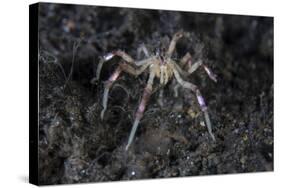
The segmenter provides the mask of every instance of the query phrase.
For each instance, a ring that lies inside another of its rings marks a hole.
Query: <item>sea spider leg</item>
[[[137,58],[139,59],[141,55],[141,52],[143,52],[146,58],[149,58],[150,56],[150,54],[148,50],[145,45],[145,44],[142,43],[138,48],[137,51]]]
[[[164,106],[163,99],[164,90],[162,87],[159,92],[159,96],[157,101],[161,108]]]
[[[99,80],[102,67],[104,63],[110,60],[115,56],[119,56],[120,57],[126,62],[127,62],[132,65],[140,66],[144,65],[152,60],[152,58],[148,58],[140,61],[134,61],[133,58],[124,52],[119,50],[118,50],[111,53],[106,54],[106,55],[101,58],[100,59],[96,72],[96,77],[94,77],[91,81],[92,85],[96,80]]]
[[[155,58],[156,57],[151,57],[143,60],[137,61],[135,63],[136,66],[142,66],[154,60]]]
[[[102,103],[103,109],[101,113],[101,119],[103,119],[105,111],[106,111],[107,107],[108,98],[109,90],[112,86],[112,85],[117,79],[120,75],[122,71],[123,71],[136,76],[140,75],[150,64],[149,63],[145,65],[144,65],[138,69],[136,69],[130,65],[123,62],[122,64],[121,62],[114,72],[107,81],[106,80],[105,86]]]
[[[188,63],[188,73],[189,75],[193,73],[195,71],[200,67],[203,67],[206,73],[208,74],[209,78],[215,82],[217,82],[217,79],[215,74],[205,65],[203,63],[201,60],[198,61],[193,64],[192,65],[191,56],[189,52],[188,52],[181,58],[180,63],[180,67],[185,68],[186,63]]]
[[[96,77],[95,77],[91,79],[91,83],[94,84],[95,82],[95,81],[99,80],[100,76],[100,74],[103,64],[105,61],[103,58],[100,58],[98,66],[96,72]]]
[[[181,66],[184,70],[187,62],[189,68],[190,68],[192,63],[191,60],[191,55],[188,51],[181,59],[179,65],[180,63],[180,68]]]
[[[149,58],[147,59],[142,60],[137,62],[129,55],[123,51],[119,50],[115,50],[117,51],[114,51],[110,53],[105,56],[104,55],[104,60],[107,61],[111,59],[115,56],[119,56],[120,57],[126,62],[132,65],[140,66],[145,64],[149,61],[151,60]]]
[[[142,118],[146,105],[152,92],[152,88],[153,82],[155,75],[155,73],[152,69],[150,72],[148,81],[143,93],[142,99],[135,116],[135,118],[132,129],[131,130],[127,145],[126,146],[125,150],[129,150],[128,149],[132,142],[136,132],[138,126],[141,118]]]
[[[120,65],[123,71],[124,71],[135,76],[137,76],[141,74],[142,72],[146,70],[149,65],[152,63],[150,62],[148,62],[142,66],[141,67],[136,69],[136,68],[130,65],[125,63],[121,63]]]
[[[171,57],[173,52],[174,52],[176,44],[179,39],[184,36],[187,37],[189,36],[189,33],[186,33],[182,31],[177,31],[179,32],[175,33],[171,41],[168,49],[166,53],[167,55],[167,57]]]
[[[206,122],[208,131],[212,139],[215,141],[215,137],[212,132],[212,127],[208,112],[207,111],[207,107],[204,99],[201,94],[201,93],[197,87],[197,86],[189,82],[185,81],[180,77],[179,72],[175,69],[173,69],[174,74],[176,79],[181,86],[187,89],[189,89],[195,93],[202,112],[204,113],[205,121]]]
[[[200,59],[199,61],[198,61],[191,65],[191,66],[188,70],[188,74],[191,74],[195,71],[200,67],[203,67],[206,73],[208,74],[209,78],[215,82],[217,82],[217,79],[215,74],[205,65],[203,63]]]
[[[102,67],[104,63],[110,60],[115,56],[119,56],[127,62],[129,63],[134,64],[134,61],[129,55],[122,51],[118,50],[113,52],[112,52],[105,55],[101,58],[100,59],[96,72],[96,77],[94,77],[91,81],[92,85],[96,80],[99,80],[100,76],[100,74]]]
[[[114,81],[118,80],[117,79],[120,75],[122,71],[122,69],[120,65],[119,65],[114,72],[110,77],[105,83],[105,85],[103,97],[102,103],[103,109],[101,112],[101,118],[103,121],[104,114],[107,108],[108,96],[109,90],[114,82]]]
[[[178,91],[180,86],[177,82],[177,85],[176,83],[173,89],[174,93],[174,97],[177,98],[178,96]]]
[[[208,75],[210,79],[211,79],[215,82],[217,82],[217,76],[210,70],[212,69],[210,69],[205,65],[204,64],[202,65],[205,71]]]
[[[178,63],[172,60],[169,61],[172,62],[174,67],[179,73],[179,74],[184,77],[188,74],[184,71],[183,72],[183,68],[182,70],[178,64],[176,64]]]

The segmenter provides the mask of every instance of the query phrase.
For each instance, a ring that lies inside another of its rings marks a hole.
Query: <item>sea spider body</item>
[[[100,73],[103,63],[110,60],[115,56],[119,56],[122,60],[119,65],[107,81],[106,80],[102,103],[103,109],[101,113],[101,119],[103,119],[107,107],[108,95],[109,91],[113,84],[123,72],[136,76],[138,76],[145,71],[148,70],[149,74],[147,84],[143,92],[143,96],[135,115],[135,119],[133,125],[128,141],[126,148],[127,151],[131,144],[140,121],[143,115],[149,98],[152,92],[153,83],[156,77],[159,79],[161,85],[165,85],[174,77],[178,83],[180,85],[184,88],[191,90],[196,96],[198,102],[201,109],[204,114],[205,121],[210,135],[213,140],[216,140],[212,132],[212,128],[211,123],[204,98],[202,96],[197,86],[189,82],[182,79],[182,77],[185,77],[191,74],[195,71],[200,67],[203,67],[209,78],[216,82],[216,75],[212,73],[210,69],[205,65],[200,60],[192,64],[191,58],[191,54],[187,53],[183,56],[179,62],[174,61],[171,56],[175,49],[176,44],[179,39],[184,36],[189,38],[189,33],[180,31],[173,35],[173,37],[166,51],[162,46],[155,55],[151,55],[147,49],[143,44],[138,51],[141,51],[145,54],[146,58],[140,61],[136,61],[130,56],[124,52],[119,50],[109,53],[102,58],[98,66],[97,71],[96,77],[92,79],[92,82],[99,79]],[[184,67],[187,64],[189,70],[185,71],[180,67]]]
[[[170,63],[169,63],[168,59],[163,59],[162,57],[160,58],[155,58],[155,60],[153,60],[153,64],[151,65],[150,66],[151,71],[153,71],[156,77],[160,79],[160,84],[166,85],[168,81],[172,78],[173,74],[173,68],[172,68]]]

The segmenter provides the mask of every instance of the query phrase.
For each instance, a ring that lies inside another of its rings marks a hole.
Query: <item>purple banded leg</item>
[[[102,103],[103,109],[101,113],[101,118],[103,121],[104,114],[107,108],[108,96],[109,90],[114,82],[115,81],[116,81],[122,71],[121,67],[119,65],[117,68],[107,81],[106,80],[105,87],[103,96],[103,100]]]
[[[129,150],[128,149],[132,142],[134,138],[137,128],[145,110],[145,108],[150,97],[152,92],[152,87],[154,76],[155,76],[154,73],[150,73],[149,79],[146,88],[144,90],[141,102],[139,105],[138,109],[136,113],[135,118],[132,129],[131,130],[127,145],[126,146],[125,150]]]
[[[116,56],[119,56],[120,57],[125,61],[131,64],[134,64],[134,62],[133,58],[129,56],[129,55],[122,51],[118,50],[113,52],[112,52],[105,55],[101,58],[100,59],[97,69],[96,73],[96,77],[94,77],[91,81],[92,84],[96,82],[95,81],[99,80],[101,71],[102,68],[104,63],[110,60]]]
[[[151,88],[146,87],[143,93],[143,96],[140,104],[136,113],[135,118],[128,141],[126,148],[127,151],[132,142],[138,126],[140,121],[143,116],[144,111],[147,104],[147,100],[148,101],[151,94]]]
[[[212,139],[215,141],[215,137],[212,132],[212,127],[208,112],[207,111],[207,107],[204,99],[201,94],[199,90],[197,88],[196,92],[196,96],[201,109],[204,114],[205,120],[207,125],[208,131]]]
[[[194,63],[192,63],[191,57],[190,53],[187,52],[182,58],[180,61],[180,68],[181,66],[184,70],[187,63],[188,67],[188,74],[192,74],[195,71],[200,67],[203,67],[206,73],[208,74],[209,78],[215,82],[217,82],[216,76],[207,66],[203,64],[202,60],[200,60]]]
[[[207,111],[207,107],[205,101],[196,85],[193,84],[189,82],[185,81],[180,77],[179,73],[175,68],[174,70],[174,74],[176,78],[176,79],[180,85],[187,89],[189,89],[194,92],[195,92],[197,99],[198,102],[203,113],[204,113],[205,121],[207,125],[208,131],[213,140],[215,141],[215,138],[212,132],[212,127],[208,112]]]
[[[203,67],[206,73],[208,74],[209,78],[215,82],[217,82],[217,79],[215,74],[205,65],[203,63],[200,59],[199,61],[198,61],[193,64],[191,63],[193,62],[189,61],[190,65],[191,65],[188,70],[188,74],[192,74],[195,71],[200,67]]]
[[[216,79],[217,76],[205,65],[203,65],[203,67],[205,71],[208,75],[210,79],[211,79],[215,82],[217,82],[217,77]]]

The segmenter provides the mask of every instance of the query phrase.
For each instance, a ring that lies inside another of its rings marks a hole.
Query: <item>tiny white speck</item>
[[[204,127],[205,127],[205,125],[204,121],[200,121],[200,125]]]
[[[167,154],[168,156],[170,153],[170,149],[168,149]]]
[[[135,175],[135,171],[132,171],[131,175],[134,176]]]
[[[111,53],[108,54],[104,56],[104,60],[107,61],[111,59],[114,55]]]

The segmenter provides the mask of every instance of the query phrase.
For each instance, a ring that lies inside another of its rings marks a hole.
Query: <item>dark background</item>
[[[39,168],[39,184],[55,184],[85,182],[93,182],[136,179],[173,177],[218,174],[269,171],[273,171],[273,18],[265,17],[212,14],[119,8],[52,4],[40,4],[39,11]],[[136,78],[124,73],[111,90],[104,122],[100,118],[103,83],[110,75],[120,60],[115,58],[103,67],[100,81],[91,85],[90,80],[94,77],[99,57],[113,50],[121,49],[137,59],[137,48],[143,43],[153,52],[180,29],[192,33],[190,38],[179,41],[173,58],[178,61],[188,50],[192,55],[194,61],[201,59],[218,75],[218,83],[213,83],[201,69],[185,79],[198,85],[207,102],[216,142],[212,141],[203,123],[204,119],[193,93],[180,88],[178,97],[174,97],[173,89],[176,84],[171,80],[164,89],[163,108],[159,104],[159,84],[155,83],[155,90],[148,104],[147,109],[138,129],[133,143],[129,151],[124,151],[134,118],[134,114],[140,100],[147,77],[147,72]]]

